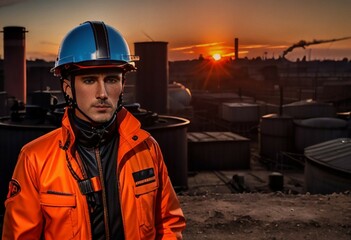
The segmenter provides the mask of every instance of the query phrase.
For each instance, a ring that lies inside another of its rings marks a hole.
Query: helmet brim
[[[119,69],[124,72],[135,71],[136,69],[134,62],[115,61],[107,60],[106,61],[100,60],[93,60],[91,61],[86,61],[77,63],[67,64],[64,65],[59,67],[52,68],[51,70],[54,74],[54,75],[59,77],[63,75],[69,75],[71,71],[76,71],[88,69],[111,69],[115,68]]]

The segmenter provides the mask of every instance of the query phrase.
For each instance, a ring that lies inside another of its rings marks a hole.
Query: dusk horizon
[[[208,1],[170,1],[166,2],[158,0],[119,2],[107,0],[97,2],[77,0],[73,2],[48,0],[8,0],[0,2],[0,28],[12,26],[20,26],[26,28],[26,56],[28,60],[42,59],[46,61],[54,61],[57,55],[59,44],[69,30],[86,21],[98,20],[115,27],[124,36],[127,41],[132,53],[134,53],[134,42],[161,41],[168,43],[168,55],[169,61],[189,60],[198,59],[200,55],[208,59],[215,55],[225,58],[234,58],[234,38],[239,39],[238,57],[252,59],[259,58],[268,59],[284,57],[293,62],[301,59],[314,60],[334,60],[351,59],[351,32],[347,24],[351,19],[348,12],[351,7],[351,2],[340,0],[331,2],[326,0],[318,1],[313,0],[307,2],[286,0],[278,3],[272,0],[263,2],[255,0],[245,2],[224,0],[220,0],[215,3]],[[0,41],[0,59],[3,59],[3,41]]]

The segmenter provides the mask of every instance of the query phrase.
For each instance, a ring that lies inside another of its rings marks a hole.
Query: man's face
[[[103,123],[109,121],[112,117],[116,110],[118,106],[118,101],[121,94],[123,90],[122,77],[123,79],[122,73],[113,71],[107,72],[92,72],[88,74],[76,75],[75,78],[75,91],[77,104],[79,109],[83,112],[95,122],[99,123]],[[81,112],[75,109],[75,113],[77,117],[85,121],[89,121]],[[66,93],[72,97],[71,89],[68,82],[65,81],[64,84],[66,84]]]

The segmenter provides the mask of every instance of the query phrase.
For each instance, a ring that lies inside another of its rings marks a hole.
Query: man
[[[3,229],[3,240],[14,239],[83,239],[181,239],[185,223],[182,211],[170,181],[160,148],[150,134],[140,128],[140,122],[121,105],[125,73],[135,69],[126,42],[117,30],[101,22],[85,22],[68,33],[61,45],[53,72],[61,78],[63,91],[68,105],[62,120],[62,127],[51,132],[27,144],[22,148],[9,187],[9,192],[5,204],[6,208]]]

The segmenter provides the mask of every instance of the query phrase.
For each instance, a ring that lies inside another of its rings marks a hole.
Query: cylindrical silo
[[[226,102],[221,105],[222,109],[221,118],[227,121],[232,122],[255,122],[255,123],[259,121],[259,115],[258,117],[259,110],[259,106],[255,103],[250,103],[236,102],[232,103],[230,102]]]
[[[339,138],[346,138],[348,135],[348,125],[347,121],[341,119],[335,118],[309,118],[311,119],[295,120],[294,119],[295,147],[297,152],[302,153],[306,147],[326,141]]]
[[[4,39],[4,89],[7,93],[9,97],[13,97],[26,103],[26,66],[25,43],[25,35],[26,31],[24,27],[13,26],[3,27]]]
[[[281,152],[294,152],[293,143],[293,121],[292,117],[283,115],[271,114],[267,114],[269,115],[262,116],[260,121],[259,132],[259,136],[260,156],[268,158],[274,161],[277,160],[277,155]]]
[[[161,114],[167,113],[168,77],[168,69],[167,42],[137,42],[135,45],[135,54],[141,59],[136,63],[137,71],[137,77],[135,89],[136,89],[136,101],[140,104],[142,108]]]
[[[292,117],[295,119],[307,119],[312,118],[331,117],[335,117],[336,115],[336,111],[335,107],[331,104],[319,102],[312,101],[306,100],[308,101],[304,101],[296,102],[284,105],[283,108],[284,115],[287,115]]]
[[[351,190],[351,166],[350,162],[351,156],[351,138],[337,138],[332,140],[326,141],[313,145],[309,146],[304,149],[304,154],[306,158],[304,173],[305,177],[305,185],[306,191],[312,194],[328,194],[345,192]]]
[[[0,92],[0,117],[4,116],[8,114],[7,109],[7,93],[5,92]]]
[[[183,190],[188,188],[188,172],[187,129],[190,122],[186,119],[172,116],[164,115],[160,115],[158,120],[155,125],[145,127],[146,130],[156,139],[160,146],[164,159],[165,163],[167,167],[169,176],[172,182],[173,186],[176,190]]]
[[[52,130],[58,126],[47,124],[41,124],[35,125],[31,124],[13,123],[9,117],[0,117],[0,156],[2,156],[0,163],[1,174],[0,175],[0,202],[3,203],[5,201],[8,190],[8,185],[12,175],[14,169],[17,162],[17,158],[20,151],[23,145],[36,138]],[[0,206],[0,215],[4,213],[4,205],[2,204]]]

